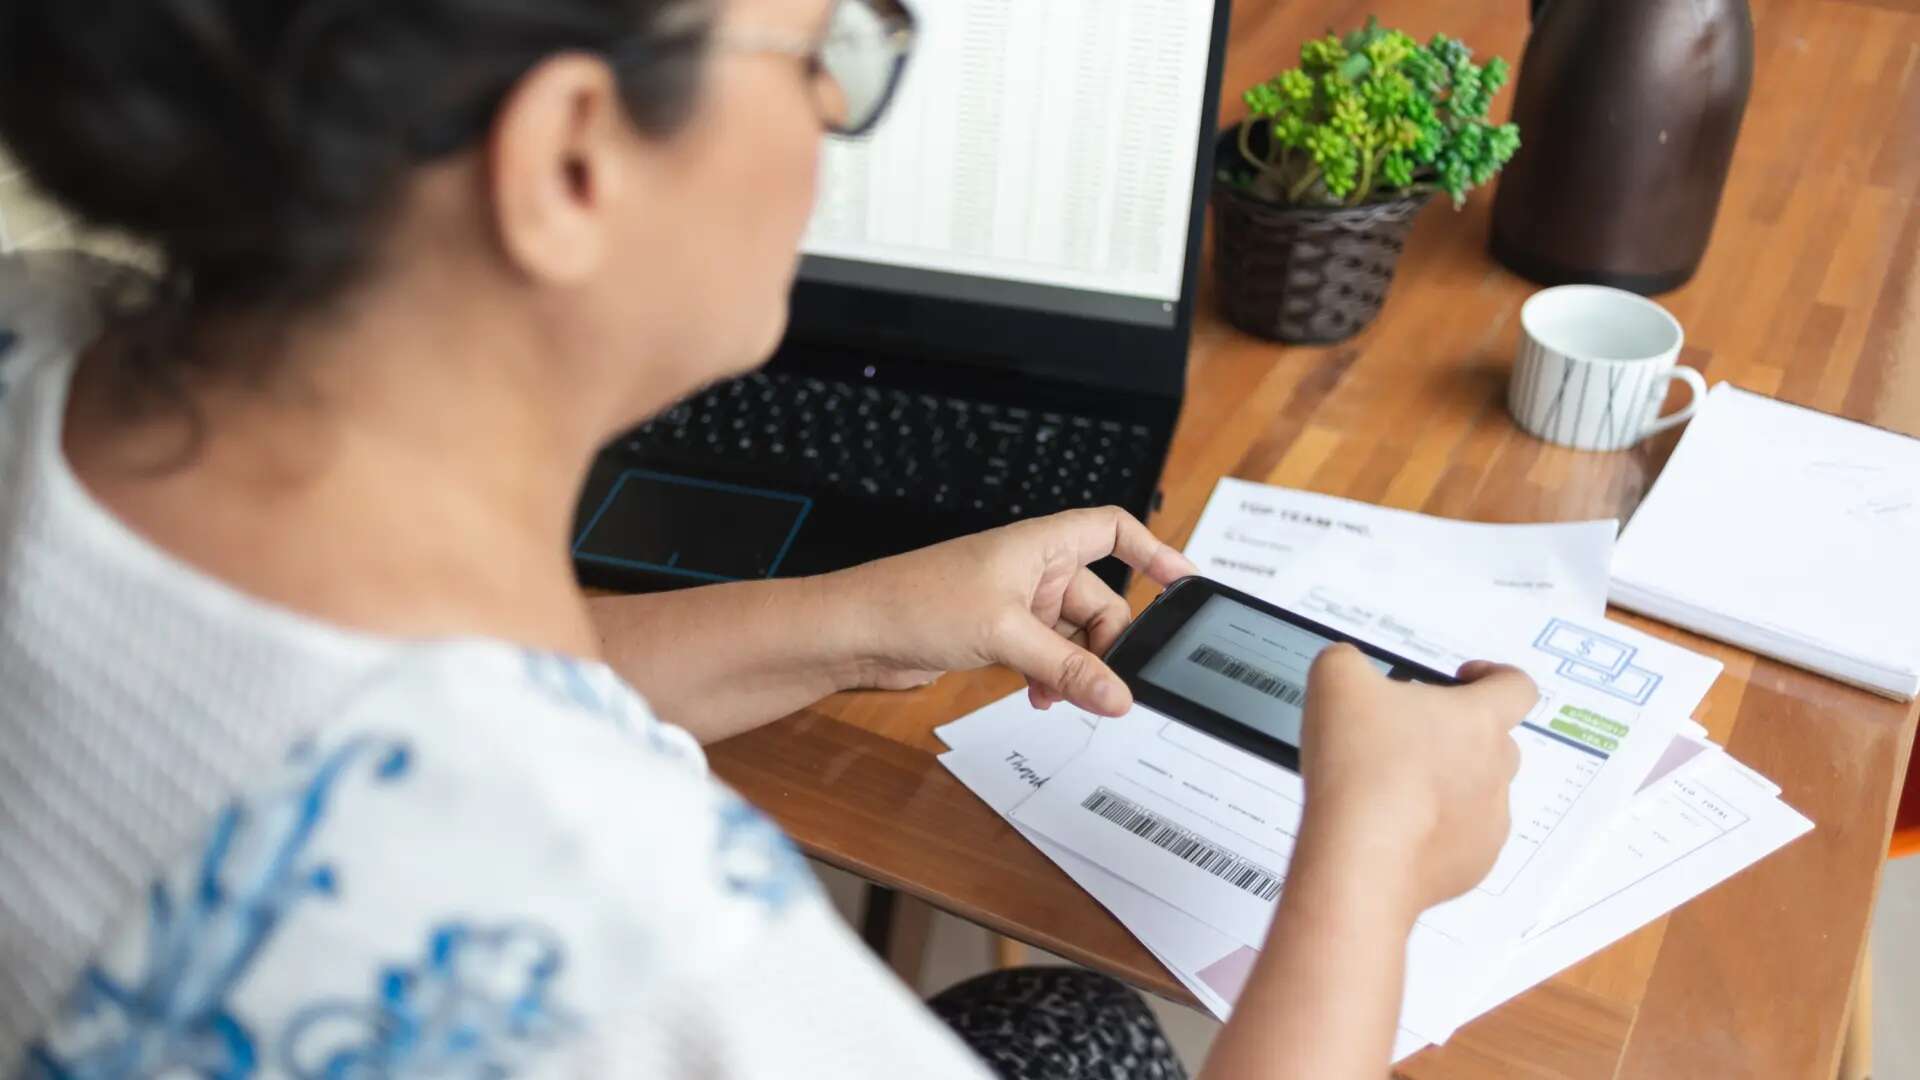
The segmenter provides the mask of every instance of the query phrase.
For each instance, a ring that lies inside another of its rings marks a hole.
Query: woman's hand
[[[1161,585],[1196,571],[1192,564],[1125,511],[1111,507],[1070,511],[1003,527],[831,575],[827,582],[834,591],[857,598],[851,610],[864,625],[851,682],[864,687],[903,688],[927,683],[944,672],[1002,663],[1027,677],[1031,702],[1043,709],[1062,699],[1101,715],[1120,715],[1133,704],[1125,684],[1099,659],[1132,619],[1128,604],[1086,567],[1111,554]]]
[[[1356,649],[1339,645],[1320,654],[1310,672],[1301,751],[1307,803],[1281,900],[1264,948],[1227,1024],[1210,1053],[1202,1078],[1380,1077],[1385,1074],[1403,994],[1403,973],[1408,936],[1420,912],[1473,887],[1490,870],[1508,834],[1508,790],[1520,756],[1510,733],[1538,700],[1530,678],[1513,668],[1475,662],[1460,670],[1465,687],[1441,687],[1388,680]]]
[[[1117,716],[1132,703],[1124,684],[1098,659],[1131,620],[1129,606],[1085,567],[1112,554],[1161,584],[1193,571],[1191,564],[1119,509],[1088,509],[1025,522],[840,572],[814,577],[731,583],[653,594],[593,598],[587,603],[607,661],[644,693],[658,715],[694,733],[703,742],[714,742],[777,719],[839,690],[863,687],[899,689],[925,684],[945,671],[1005,663],[1028,677],[1032,701],[1041,708],[1066,698],[1091,711]]]
[[[1383,864],[1373,887],[1398,882],[1413,915],[1472,888],[1489,872],[1509,832],[1508,788],[1519,767],[1519,749],[1510,734],[1539,698],[1532,680],[1517,668],[1476,661],[1460,669],[1464,687],[1442,687],[1388,679],[1355,648],[1339,646],[1323,651],[1310,669],[1301,748],[1307,805],[1301,834],[1324,831],[1341,844],[1358,844],[1381,852]]]

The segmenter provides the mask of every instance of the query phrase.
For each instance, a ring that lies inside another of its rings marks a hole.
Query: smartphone
[[[1457,678],[1401,657],[1306,617],[1212,580],[1190,576],[1175,581],[1134,621],[1110,649],[1104,660],[1132,690],[1136,703],[1297,772],[1309,666],[1321,651],[1337,642],[1354,645],[1388,678],[1456,686]]]

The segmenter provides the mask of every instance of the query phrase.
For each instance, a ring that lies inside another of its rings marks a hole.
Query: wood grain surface
[[[1914,731],[1914,709],[1618,612],[1630,623],[1725,661],[1726,671],[1696,716],[1739,758],[1779,781],[1785,798],[1818,825],[1808,838],[1405,1063],[1405,1077],[1830,1077]],[[1757,77],[1713,243],[1696,280],[1662,299],[1688,331],[1683,360],[1709,378],[1920,436],[1920,4],[1912,0],[1755,0]],[[1478,192],[1459,213],[1437,204],[1419,220],[1383,316],[1366,334],[1331,348],[1283,348],[1237,334],[1218,320],[1205,286],[1186,406],[1153,527],[1172,542],[1184,542],[1217,478],[1226,474],[1471,520],[1516,522],[1630,515],[1673,447],[1677,432],[1621,454],[1584,454],[1546,446],[1514,428],[1501,404],[1517,336],[1517,308],[1534,287],[1502,270],[1485,254],[1490,192]],[[713,749],[716,770],[776,817],[813,854],[995,929],[1180,1000],[1186,995],[1114,920],[939,767],[931,729],[1016,688],[1004,671],[950,677],[916,694],[852,694]],[[1237,90],[1287,64],[1305,37],[1361,22],[1370,11],[1422,37],[1442,30],[1517,61],[1526,31],[1525,2],[1238,0],[1221,117],[1238,118]]]

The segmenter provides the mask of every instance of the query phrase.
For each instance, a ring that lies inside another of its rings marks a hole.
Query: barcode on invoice
[[[1261,692],[1291,705],[1300,706],[1305,702],[1306,689],[1205,645],[1199,645],[1189,656],[1190,661],[1214,672],[1224,675]]]
[[[1182,827],[1167,821],[1103,786],[1082,801],[1082,806],[1165,850],[1238,888],[1267,900],[1273,900],[1279,895],[1282,879],[1271,871],[1242,857],[1222,849]]]

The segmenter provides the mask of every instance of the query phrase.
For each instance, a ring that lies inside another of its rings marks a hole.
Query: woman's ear
[[[487,195],[503,253],[518,271],[537,283],[567,284],[582,281],[599,269],[613,244],[614,215],[623,181],[623,142],[631,137],[614,74],[604,59],[584,54],[561,54],[539,63],[514,86],[496,117],[486,151]]]

